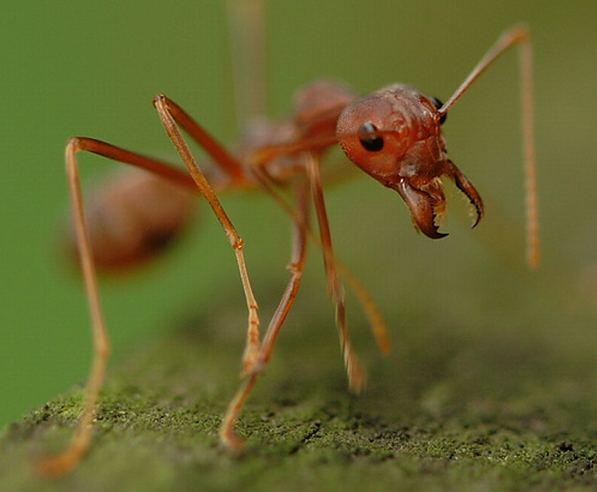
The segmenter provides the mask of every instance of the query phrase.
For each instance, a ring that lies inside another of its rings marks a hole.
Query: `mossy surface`
[[[576,346],[555,350],[550,338],[491,329],[469,333],[435,315],[420,322],[406,313],[406,321],[416,328],[402,335],[396,351],[389,358],[379,359],[371,347],[363,353],[370,371],[369,392],[358,398],[348,394],[328,318],[304,312],[293,320],[281,340],[273,362],[258,385],[238,425],[239,433],[248,439],[246,453],[240,458],[231,457],[218,446],[217,429],[226,404],[238,383],[238,326],[243,326],[243,314],[207,317],[183,323],[162,339],[115,363],[102,395],[93,447],[87,458],[73,474],[56,481],[39,480],[32,472],[32,458],[63,446],[71,435],[82,400],[81,388],[58,398],[6,428],[1,439],[0,490],[264,490],[590,490],[597,485],[597,447],[595,373],[592,363],[592,350]],[[357,337],[358,345],[364,349],[365,333]]]

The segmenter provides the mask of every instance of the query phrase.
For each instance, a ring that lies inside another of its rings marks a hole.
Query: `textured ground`
[[[234,460],[218,447],[216,433],[225,403],[236,387],[234,369],[238,367],[237,326],[242,325],[241,314],[184,321],[164,339],[117,363],[103,394],[93,449],[88,458],[72,475],[57,481],[40,481],[31,474],[31,458],[45,450],[59,449],[70,436],[81,402],[80,388],[56,399],[5,429],[1,441],[0,490],[232,490],[237,489],[266,490],[388,490],[399,485],[412,490],[589,490],[597,484],[597,447],[595,373],[591,348],[551,346],[549,337],[520,336],[516,330],[467,333],[439,317],[420,322],[407,320],[417,328],[403,335],[395,354],[380,361],[372,349],[363,351],[371,371],[371,385],[366,397],[357,398],[347,395],[332,330],[323,335],[316,327],[330,323],[322,314],[304,314],[289,325],[274,361],[249,404],[238,429],[249,440],[246,455]],[[362,347],[366,334],[358,338]]]

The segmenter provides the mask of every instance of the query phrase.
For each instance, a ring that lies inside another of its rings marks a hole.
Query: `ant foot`
[[[233,454],[237,456],[241,454],[244,450],[245,440],[238,436],[232,428],[226,429],[222,428],[220,431],[220,440],[224,447]]]
[[[55,456],[49,456],[39,459],[36,464],[36,470],[39,475],[49,478],[58,478],[70,472],[77,466],[83,454],[78,449],[70,448]]]

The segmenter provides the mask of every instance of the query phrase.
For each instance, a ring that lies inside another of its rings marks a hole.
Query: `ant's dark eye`
[[[435,97],[433,97],[432,100],[435,106],[438,110],[442,107],[444,103],[439,99]],[[447,114],[444,114],[440,119],[440,123],[442,126],[445,122],[447,118]]]
[[[361,145],[367,150],[372,152],[376,152],[381,150],[384,146],[384,142],[382,137],[378,135],[377,131],[377,127],[371,122],[367,122],[360,126],[358,131],[358,135]]]

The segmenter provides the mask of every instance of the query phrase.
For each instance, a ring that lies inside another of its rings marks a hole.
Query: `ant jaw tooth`
[[[475,207],[473,207],[475,215],[475,219],[471,227],[471,229],[474,229],[478,225],[480,221],[482,216],[479,212],[479,210]]]
[[[439,232],[439,227],[436,222],[445,209],[445,198],[440,188],[436,186],[432,193],[411,186],[405,179],[401,179],[398,183],[392,186],[401,196],[410,210],[414,225],[421,232],[432,239],[440,239],[449,235],[448,234]]]
[[[471,228],[475,228],[479,223],[484,214],[484,205],[480,195],[474,186],[462,172],[458,169],[454,163],[450,161],[446,161],[445,165],[446,167],[446,173],[454,182],[457,187],[466,197],[475,211],[476,217],[471,227]]]

